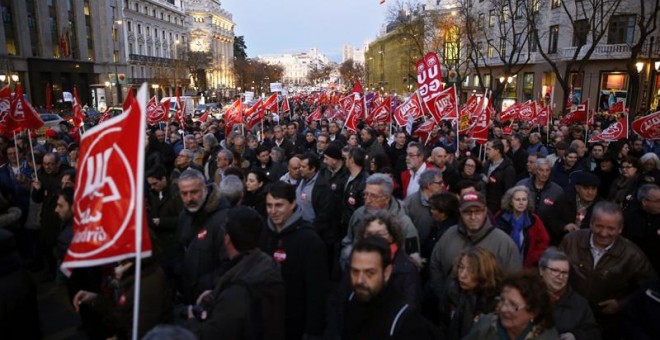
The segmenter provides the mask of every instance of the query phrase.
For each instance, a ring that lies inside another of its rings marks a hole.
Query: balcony
[[[598,44],[589,58],[593,60],[625,59],[630,57],[630,48],[628,44]],[[576,52],[577,47],[568,47],[560,50],[561,59],[572,59]],[[586,53],[591,47],[590,45],[585,45],[580,50],[577,59],[582,59],[585,57]]]
[[[175,59],[150,56],[141,55],[135,54],[129,54],[129,62],[140,62],[151,63],[168,64],[168,65],[173,63]]]

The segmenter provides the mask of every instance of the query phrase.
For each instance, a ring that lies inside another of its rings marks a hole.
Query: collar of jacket
[[[192,213],[188,212],[189,214],[194,215],[201,213],[205,215],[210,215],[216,211],[222,209],[229,208],[229,203],[221,196],[220,191],[218,187],[215,183],[211,183],[207,185],[207,189],[208,193],[205,201],[201,209],[196,213]]]
[[[623,255],[626,240],[620,236],[616,236],[614,242],[613,246],[602,256],[610,256],[618,258]],[[592,234],[591,230],[587,229],[582,229],[573,232],[578,233],[579,241],[578,246],[591,255],[590,239]]]
[[[473,235],[469,236],[467,233],[467,228],[463,224],[462,220],[460,218],[457,226],[457,231],[465,238],[469,240],[474,244],[479,242],[485,238],[494,228],[490,221],[487,215],[485,218],[484,224],[478,232]]]
[[[302,210],[297,204],[293,213],[285,223],[281,230],[280,229],[279,234],[287,233],[298,229],[299,225],[298,223],[302,218]],[[270,218],[268,218],[267,221],[268,228],[273,232],[278,233],[275,227]],[[297,227],[291,227],[295,225]]]

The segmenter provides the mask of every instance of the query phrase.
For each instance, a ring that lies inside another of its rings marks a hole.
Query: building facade
[[[287,86],[304,85],[308,85],[308,75],[310,71],[315,68],[321,68],[326,65],[330,65],[330,60],[316,48],[312,48],[307,52],[292,54],[286,54],[259,56],[256,58],[268,64],[281,66],[283,69],[282,82]]]
[[[369,43],[365,43],[365,47],[361,48],[348,44],[342,45],[342,63],[350,59],[354,61],[357,64],[364,65],[365,61],[365,50]]]

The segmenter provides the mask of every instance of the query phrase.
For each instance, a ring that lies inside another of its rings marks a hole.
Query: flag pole
[[[139,315],[141,276],[141,260],[143,228],[142,224],[143,220],[143,200],[142,200],[144,188],[144,147],[146,134],[142,133],[146,127],[146,115],[140,114],[140,121],[139,125],[140,137],[138,140],[138,170],[136,175],[137,191],[137,200],[135,208],[135,261],[134,294],[132,340],[138,340]],[[146,95],[147,90],[146,83],[143,83],[137,95],[137,99],[141,113],[146,112]]]
[[[28,138],[31,154],[33,163],[34,173],[34,177],[38,182],[38,175],[36,169],[36,162],[34,154],[32,138],[31,137],[29,129],[28,131]]]
[[[588,143],[588,139],[589,123],[589,102],[589,98],[587,98],[587,105],[585,109],[586,109],[586,117],[584,139],[585,137],[585,144]]]

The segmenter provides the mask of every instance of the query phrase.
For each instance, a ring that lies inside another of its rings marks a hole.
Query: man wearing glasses
[[[419,176],[428,168],[432,165],[425,163],[425,154],[423,146],[420,143],[412,142],[408,144],[405,158],[407,169],[401,173],[402,189],[404,198],[414,193],[420,189],[419,184]]]
[[[630,241],[620,235],[623,228],[623,215],[619,207],[615,203],[607,201],[601,201],[594,206],[589,229],[583,229],[570,233],[564,237],[560,247],[568,256],[570,260],[572,273],[570,278],[572,286],[576,291],[586,298],[595,314],[596,320],[603,330],[603,339],[620,339],[619,319],[620,311],[625,305],[634,291],[646,282],[657,279],[657,275],[643,252]]]
[[[480,192],[467,192],[461,195],[459,209],[460,215],[458,224],[449,228],[438,241],[433,250],[430,261],[431,287],[436,296],[440,297],[447,277],[450,273],[455,260],[462,250],[471,246],[476,246],[488,250],[494,254],[499,264],[505,272],[514,272],[522,268],[522,260],[517,247],[509,235],[493,226],[487,216],[488,211],[485,198]]]

